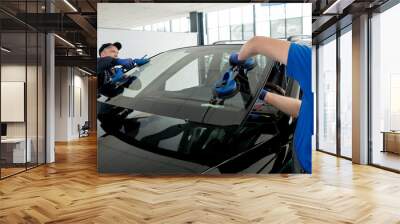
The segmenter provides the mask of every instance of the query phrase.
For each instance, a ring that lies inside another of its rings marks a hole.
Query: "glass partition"
[[[331,153],[336,154],[336,106],[336,75],[337,77],[336,68],[336,36],[334,36],[323,43],[319,45],[318,52],[318,100],[318,149]]]
[[[26,32],[14,32],[4,33],[1,34],[1,46],[3,50],[1,50],[1,100],[1,123],[2,127],[1,148],[1,175],[4,177],[26,170],[26,162],[30,162],[31,152],[29,148],[30,141],[27,145],[26,109],[26,83],[27,67],[26,62],[27,58],[26,37]]]
[[[38,33],[38,61],[37,68],[38,72],[37,81],[37,91],[38,89],[37,98],[37,127],[38,131],[37,138],[37,161],[39,165],[44,164],[46,159],[45,142],[45,123],[46,125],[45,116],[45,108],[46,90],[45,92],[46,86],[45,81],[46,81],[45,77],[46,54],[45,47],[46,43],[45,34],[41,33]]]
[[[373,16],[371,20],[372,46],[371,50],[372,68],[371,76],[370,119],[372,123],[370,127],[371,139],[371,160],[372,164],[395,170],[400,171],[400,102],[399,98],[400,94],[400,69],[398,57],[398,53],[400,50],[400,45],[398,41],[398,30],[394,27],[398,27],[398,21],[400,21],[400,3],[384,12]]]
[[[340,37],[340,129],[340,151],[341,155],[348,158],[352,158],[352,36],[351,25],[347,30],[342,33]]]
[[[27,50],[28,54],[27,69],[26,79],[27,77],[26,86],[26,103],[27,125],[27,148],[29,158],[27,162],[27,167],[29,168],[37,165],[37,153],[38,145],[37,136],[38,118],[37,120],[38,113],[37,109],[38,90],[37,86],[38,72],[38,65],[37,67],[38,59],[38,52],[37,45],[38,37],[37,33],[33,32],[27,32]]]
[[[0,66],[0,89],[1,94],[0,103],[1,138],[0,151],[0,178],[4,178],[36,166],[45,163],[45,69],[45,35],[31,26],[7,14],[0,12],[0,45],[1,49]],[[15,9],[19,16],[23,16],[27,13],[40,13],[44,12],[43,6],[45,1],[1,1],[0,7],[5,6]]]

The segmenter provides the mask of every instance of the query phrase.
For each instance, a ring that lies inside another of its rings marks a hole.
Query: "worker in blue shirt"
[[[286,65],[286,71],[287,75],[295,79],[299,84],[303,94],[301,100],[279,95],[263,89],[258,97],[265,102],[274,106],[283,112],[297,118],[297,122],[294,137],[294,165],[301,168],[298,172],[307,173],[311,173],[312,167],[311,161],[313,126],[313,104],[311,60],[312,60],[312,52],[311,48],[305,45],[294,43],[287,41],[264,37],[256,36],[245,43],[242,47],[239,53],[232,53],[230,57],[230,63],[234,65],[244,64],[248,58],[260,54],[266,56]]]
[[[135,67],[139,67],[149,62],[151,60],[144,57],[135,59],[129,58],[119,58],[118,56],[119,52],[122,47],[122,43],[116,42],[114,43],[107,43],[102,45],[99,49],[99,56],[100,56],[97,60],[97,69],[98,91],[101,94],[108,97],[113,97],[119,94],[127,87],[131,84],[134,78],[126,76],[121,70],[116,70],[114,66],[120,66],[127,70],[133,69]],[[118,87],[117,83],[121,81],[126,81],[124,85]]]

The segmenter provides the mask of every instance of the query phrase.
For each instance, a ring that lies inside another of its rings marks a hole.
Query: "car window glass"
[[[195,75],[199,73],[199,61],[200,60],[196,59],[191,62],[178,71],[175,75],[168,79],[165,83],[165,90],[168,91],[179,91],[188,88],[194,87],[200,85],[199,81],[200,81],[198,76]],[[186,74],[194,74],[191,76]]]
[[[161,74],[171,66],[184,57],[188,55],[188,53],[181,51],[177,51],[175,52],[171,52],[171,54],[163,54],[153,58],[146,66],[136,68],[127,74],[131,76],[135,76],[140,78],[140,88],[135,88],[135,82],[130,88],[126,88],[122,95],[128,97],[135,97],[141,90],[145,88]]]
[[[239,92],[231,97],[216,105],[211,103],[213,96],[212,92],[216,81],[220,79],[223,74],[229,67],[229,55],[240,50],[241,45],[216,45],[212,46],[194,47],[174,50],[163,53],[153,57],[149,63],[134,71],[128,73],[128,75],[135,76],[136,80],[119,95],[108,100],[107,103],[122,107],[160,115],[173,117],[201,123],[216,125],[240,125],[250,110],[256,98],[255,94],[263,85],[268,75],[274,61],[263,56],[256,56],[255,59],[257,66],[252,70],[248,72],[247,77],[238,83],[239,88]]]

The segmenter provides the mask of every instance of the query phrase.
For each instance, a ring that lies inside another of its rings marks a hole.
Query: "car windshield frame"
[[[213,105],[209,103],[212,98],[212,87],[216,81],[222,76],[224,71],[228,68],[228,60],[230,52],[238,51],[243,44],[226,44],[224,45],[212,45],[189,47],[182,48],[166,51],[151,57],[150,63],[130,71],[125,74],[129,76],[135,77],[135,80],[118,95],[107,99],[104,103],[112,105],[159,115],[177,118],[188,121],[201,123],[209,125],[223,126],[242,125],[244,121],[252,109],[260,90],[264,85],[270,73],[275,61],[269,58],[262,56],[257,56],[256,60],[257,64],[254,70],[249,71],[246,82],[239,85],[249,84],[248,92],[242,92],[242,89],[235,95],[231,98],[224,100],[224,105]],[[183,80],[188,76],[192,76],[190,69],[180,72],[193,63],[195,64],[190,67],[197,67],[197,75],[205,76],[209,79],[196,82],[192,87],[169,91],[165,89],[169,80],[177,76],[180,78],[169,86],[176,89],[180,85],[186,85],[194,80]],[[164,63],[165,67],[161,67],[157,63]],[[207,67],[205,60],[211,60]],[[184,76],[178,76],[179,72],[184,73]],[[164,90],[159,88],[164,86]],[[203,64],[199,64],[201,60]]]

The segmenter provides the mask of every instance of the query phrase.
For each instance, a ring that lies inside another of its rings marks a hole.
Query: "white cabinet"
[[[6,147],[11,150],[12,150],[12,163],[20,163],[31,162],[31,156],[32,158],[31,150],[32,142],[30,138],[28,138],[25,143],[25,138],[9,138],[5,139],[1,140],[2,147]],[[27,142],[27,146],[25,151],[25,146]]]

